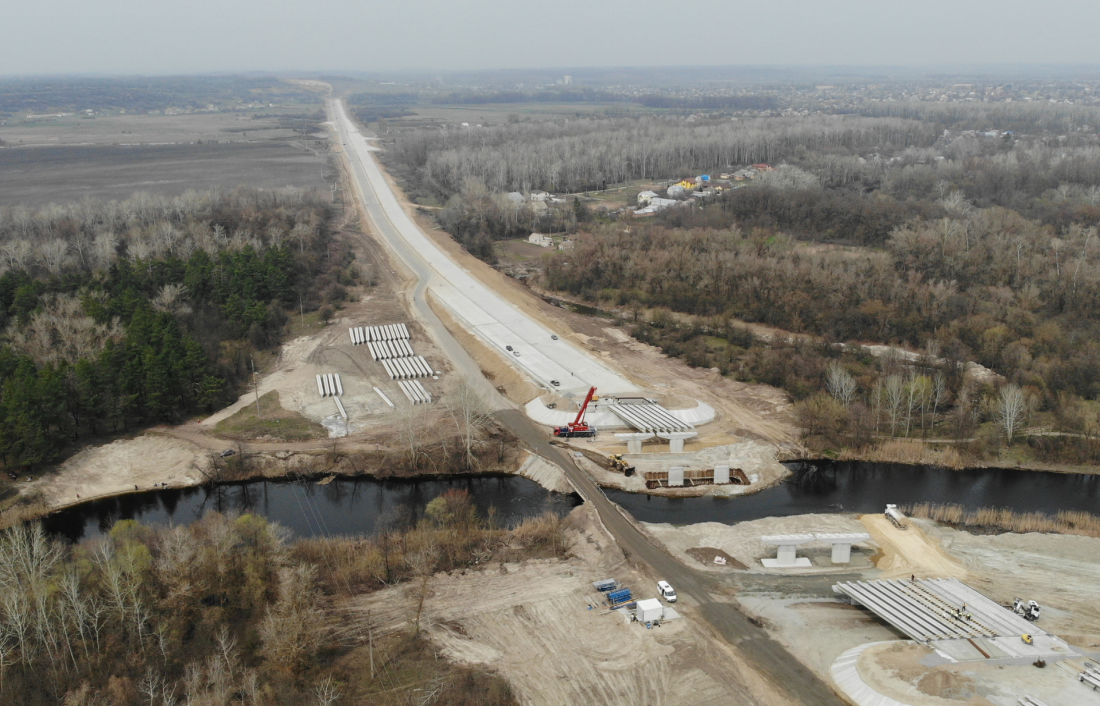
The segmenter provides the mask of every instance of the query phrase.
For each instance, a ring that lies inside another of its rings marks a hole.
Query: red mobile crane
[[[584,419],[588,405],[593,400],[596,391],[596,387],[591,387],[574,421],[566,426],[554,428],[553,433],[554,437],[594,437],[596,434],[596,428],[590,427]]]

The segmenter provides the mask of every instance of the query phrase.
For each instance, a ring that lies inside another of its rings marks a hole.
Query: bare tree
[[[331,676],[326,676],[315,688],[317,706],[330,706],[335,703],[341,695],[334,682]]]
[[[1025,395],[1019,386],[1012,384],[1008,384],[1001,389],[997,409],[997,417],[1010,445],[1012,443],[1014,435],[1024,420],[1027,410]]]
[[[415,634],[420,635],[420,623],[427,592],[428,583],[435,571],[439,558],[439,552],[434,542],[428,544],[415,553],[408,557],[408,562],[414,573],[420,578],[416,590],[416,603],[415,616],[413,621]]]
[[[63,266],[66,255],[69,249],[68,243],[61,239],[56,238],[40,243],[38,247],[38,252],[44,267],[52,274],[58,274]]]
[[[946,379],[942,372],[937,372],[933,381],[932,394],[932,399],[933,407],[932,412],[931,427],[935,427],[938,409],[941,405],[945,403],[947,394],[946,385]]]
[[[826,386],[829,393],[842,405],[846,408],[850,407],[856,391],[856,383],[851,374],[838,363],[834,361],[829,366],[826,373]]]
[[[471,469],[478,464],[476,450],[484,444],[486,431],[491,426],[491,417],[487,406],[466,378],[460,376],[450,388],[446,397],[446,405],[454,423],[463,447],[463,464],[466,469]]]
[[[895,436],[897,424],[899,420],[904,402],[905,383],[900,374],[894,374],[888,376],[883,387],[887,414],[890,418],[891,432],[891,436]]]

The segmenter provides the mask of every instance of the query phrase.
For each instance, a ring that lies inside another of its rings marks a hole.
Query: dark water
[[[796,474],[781,485],[743,497],[666,498],[612,490],[605,491],[608,497],[643,522],[685,524],[713,521],[729,524],[772,516],[786,516],[810,513],[847,512],[881,512],[887,503],[905,504],[923,502],[960,504],[965,507],[1007,507],[1018,511],[1055,513],[1060,510],[1081,510],[1100,515],[1100,476],[1029,471],[1010,469],[977,469],[956,471],[933,467],[875,463],[815,461],[787,464]]]
[[[322,487],[311,481],[256,481],[207,487],[145,492],[93,501],[53,514],[43,521],[46,531],[78,541],[104,533],[119,519],[134,519],[146,524],[187,524],[200,518],[207,511],[259,514],[288,528],[300,537],[370,534],[385,527],[414,523],[431,500],[449,489],[467,490],[481,516],[488,517],[489,507],[495,508],[497,521],[503,525],[512,525],[525,518],[539,515],[548,510],[563,515],[580,503],[580,497],[549,492],[534,482],[519,476],[479,476],[473,477],[408,481],[378,480],[371,478],[337,479]]]

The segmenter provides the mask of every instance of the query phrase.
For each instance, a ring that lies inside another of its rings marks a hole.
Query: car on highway
[[[550,381],[553,386],[560,386],[560,381],[556,380],[552,380]]]
[[[551,336],[552,340],[559,340],[558,336],[556,334],[552,334]]]
[[[507,351],[511,352],[513,351],[513,347],[511,345],[507,345],[506,348]]]
[[[668,582],[662,580],[657,582],[658,589],[661,597],[665,598],[668,602],[673,603],[677,601],[677,596],[674,590]]]
[[[521,356],[520,355],[520,353],[517,349],[516,351],[513,351],[513,355],[517,357]]]

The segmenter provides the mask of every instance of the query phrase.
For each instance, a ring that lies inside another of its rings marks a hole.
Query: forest
[[[189,192],[172,199],[138,195],[124,202],[84,202],[34,211],[19,207],[0,210],[0,324],[5,333],[0,348],[0,456],[9,472],[53,461],[80,437],[119,433],[143,424],[178,423],[193,414],[212,411],[236,396],[254,352],[280,343],[289,314],[337,305],[357,274],[348,251],[332,238],[330,206],[313,193],[299,190],[259,191],[241,189],[226,194]]]
[[[188,526],[143,526],[130,520],[118,522],[107,534],[71,547],[45,535],[39,525],[19,525],[0,534],[0,702],[14,706],[61,704],[68,706],[220,706],[231,703],[248,706],[372,704],[379,706],[418,703],[424,686],[435,692],[432,703],[447,706],[508,706],[518,702],[504,679],[450,663],[421,634],[421,610],[435,573],[519,559],[563,557],[569,552],[563,521],[551,513],[511,528],[499,527],[492,517],[479,517],[466,492],[451,490],[430,501],[420,522],[395,523],[371,538],[290,539],[286,530],[255,515],[227,516],[212,512]],[[395,631],[381,628],[352,598],[390,587],[411,592],[406,622]]]
[[[664,179],[733,164],[748,164],[792,159],[807,151],[851,153],[875,150],[932,146],[940,132],[930,124],[898,118],[869,118],[854,116],[819,116],[811,118],[708,119],[688,123],[684,117],[647,116],[631,118],[584,118],[566,121],[532,121],[474,129],[409,131],[398,134],[392,147],[393,157],[449,195],[455,193],[470,179],[478,180],[493,192],[542,190],[573,193],[599,189],[634,179]]]

